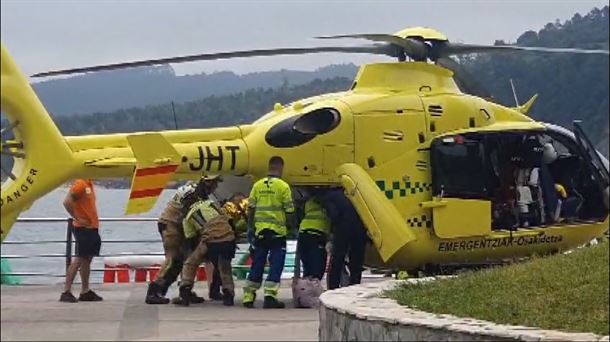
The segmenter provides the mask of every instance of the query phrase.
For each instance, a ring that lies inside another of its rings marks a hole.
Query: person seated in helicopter
[[[493,213],[492,230],[500,230],[516,228],[518,219],[515,214],[515,206],[516,198],[514,174],[516,166],[509,159],[513,155],[512,144],[498,140],[489,140],[488,156],[491,166],[489,174],[492,203]]]
[[[548,142],[543,145],[543,151],[542,162],[539,169],[540,179],[539,184],[542,195],[542,203],[541,207],[543,215],[542,219],[544,223],[552,223],[557,221],[558,219],[559,208],[562,202],[559,196],[560,194],[557,190],[557,184],[555,178],[552,174],[549,167],[557,158],[558,154],[552,142]]]
[[[532,226],[536,226],[542,223],[544,215],[542,207],[542,198],[540,188],[540,169],[542,164],[543,154],[543,147],[536,135],[529,135],[523,137],[516,154],[513,159],[517,167],[515,171],[515,176],[517,207],[519,215],[519,222],[521,227],[526,228]]]
[[[560,184],[555,184],[555,189],[559,200],[555,214],[554,220],[557,222],[567,221],[569,223],[574,222],[577,218],[580,207],[582,205],[582,201],[579,197],[575,196],[568,196],[567,192],[564,186]]]
[[[550,222],[558,222],[562,220],[566,220],[570,222],[574,221],[577,217],[583,202],[583,199],[575,189],[570,178],[560,177],[565,179],[560,179],[552,174],[551,168],[558,160],[560,156],[552,142],[544,143],[543,162],[540,169],[541,173],[541,187],[543,194],[545,211]],[[564,157],[570,158],[568,155]]]

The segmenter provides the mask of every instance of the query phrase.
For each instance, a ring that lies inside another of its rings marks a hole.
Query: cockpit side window
[[[320,108],[305,114],[288,118],[274,125],[267,133],[265,137],[267,143],[273,147],[284,148],[295,147],[308,142],[317,136],[331,131],[339,125],[341,117],[338,111],[332,108]]]

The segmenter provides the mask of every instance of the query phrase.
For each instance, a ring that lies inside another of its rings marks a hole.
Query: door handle
[[[423,208],[432,208],[443,207],[447,206],[448,202],[449,201],[443,200],[434,200],[432,201],[428,201],[420,203],[420,206]]]

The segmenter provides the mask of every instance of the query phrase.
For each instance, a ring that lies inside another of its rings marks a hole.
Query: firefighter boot
[[[223,290],[222,300],[224,306],[234,306],[234,294],[227,290]]]
[[[192,285],[181,285],[179,289],[179,297],[175,298],[172,302],[177,305],[185,306],[189,306],[190,305],[190,301],[192,294]]]
[[[211,281],[209,287],[209,296],[210,300],[218,301],[223,300],[223,297],[220,290],[221,286],[220,276],[219,272],[217,268],[214,268]]]
[[[222,300],[223,297],[219,289],[215,289],[211,288],[209,292],[209,296],[210,300],[217,301]]]
[[[191,291],[189,299],[189,302],[195,304],[200,304],[205,302],[205,300],[203,297],[197,296],[197,294],[193,291]]]
[[[148,287],[145,302],[147,304],[168,304],[170,300],[164,297],[163,297],[161,293],[162,291],[161,287],[157,284],[153,282],[151,282]]]

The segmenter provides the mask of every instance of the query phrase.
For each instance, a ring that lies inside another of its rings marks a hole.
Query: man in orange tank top
[[[76,254],[67,270],[64,291],[60,297],[60,301],[73,303],[79,301],[101,301],[102,297],[99,296],[89,288],[89,280],[91,263],[94,256],[99,256],[101,244],[101,239],[99,233],[99,220],[96,207],[96,199],[93,184],[90,179],[76,179],[71,187],[69,192],[64,201],[64,206],[72,218],[73,233],[76,241]],[[81,292],[78,300],[71,292],[72,284],[79,269],[81,278]]]

